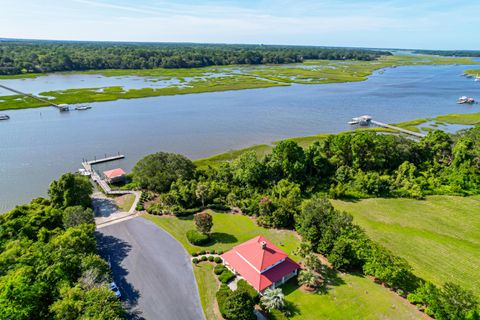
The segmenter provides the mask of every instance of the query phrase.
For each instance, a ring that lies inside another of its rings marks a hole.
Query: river
[[[463,71],[475,66],[450,65],[446,66],[418,66],[391,68],[375,73],[363,82],[320,85],[299,85],[272,88],[122,100],[89,104],[94,107],[90,110],[62,113],[51,107],[0,112],[9,114],[12,119],[0,122],[0,213],[8,210],[17,204],[25,203],[38,196],[45,196],[50,182],[66,172],[77,171],[83,158],[91,158],[120,153],[126,154],[126,159],[103,166],[107,168],[119,166],[129,171],[142,156],[161,150],[180,153],[193,159],[261,143],[268,143],[283,138],[344,131],[348,129],[347,121],[354,116],[369,114],[379,121],[392,123],[442,114],[480,112],[480,105],[459,105],[455,103],[458,96],[467,95],[480,99],[480,83],[460,76]],[[67,75],[70,87],[75,80],[81,82],[78,87],[86,86],[84,76]],[[34,81],[42,81],[43,76],[29,81],[30,88],[35,87]],[[122,82],[115,77],[112,84],[117,85]],[[20,86],[15,89],[28,91]]]

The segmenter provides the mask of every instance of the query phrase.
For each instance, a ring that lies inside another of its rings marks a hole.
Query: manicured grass
[[[220,283],[215,275],[213,271],[214,267],[214,264],[207,262],[202,262],[193,266],[193,268],[200,296],[201,303],[207,320],[214,320],[219,319],[215,311],[216,309],[216,293],[220,285]]]
[[[341,274],[338,280],[339,284],[334,286],[330,286],[327,293],[306,293],[297,288],[295,281],[291,281],[282,287],[287,301],[293,304],[294,308],[297,312],[291,319],[313,320],[322,319],[336,319],[340,320],[349,319],[422,319],[421,314],[410,305],[391,292],[387,289],[375,283],[370,279],[358,276],[346,274]]]
[[[413,306],[409,305],[393,293],[367,278],[347,274],[345,275],[333,275],[327,292],[320,294],[305,293],[297,289],[294,280],[283,287],[287,300],[293,304],[296,311],[293,319],[419,319],[418,313]],[[247,216],[212,212],[214,222],[213,233],[218,242],[205,247],[191,246],[185,236],[186,231],[194,227],[191,217],[184,219],[172,217],[163,217],[148,215],[143,217],[152,221],[170,233],[190,252],[202,250],[215,249],[227,250],[234,246],[260,234],[265,236],[296,260],[300,259],[291,253],[298,245],[300,240],[294,232],[282,230],[272,230],[259,227]],[[215,293],[218,287],[218,283],[212,272],[212,265],[205,263],[199,263],[194,269],[202,303],[207,319],[217,319],[215,315]]]
[[[135,195],[133,194],[128,194],[121,196],[122,200],[120,202],[122,203],[118,203],[118,207],[123,211],[128,212],[131,208],[135,200]]]
[[[354,221],[363,227],[372,239],[389,249],[396,255],[403,257],[412,265],[415,274],[437,284],[442,284],[447,281],[451,281],[471,290],[480,296],[480,197],[431,196],[424,200],[398,199],[368,199],[355,202],[333,201],[334,207],[351,213],[354,217]]]
[[[263,235],[284,251],[291,255],[298,245],[300,240],[295,232],[287,230],[268,229],[257,226],[253,220],[247,216],[223,213],[219,213],[211,211],[213,218],[213,227],[211,232],[212,242],[205,246],[195,246],[189,243],[186,237],[186,232],[191,229],[195,229],[193,220],[193,216],[179,218],[168,216],[163,216],[145,215],[144,218],[150,220],[168,232],[178,240],[185,248],[190,253],[197,252],[201,250],[209,250],[213,249],[227,251],[236,245],[244,242],[258,235]],[[294,259],[298,258],[293,255]]]

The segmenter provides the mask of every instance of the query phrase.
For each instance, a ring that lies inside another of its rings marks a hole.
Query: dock
[[[377,121],[373,120],[372,120],[369,122],[377,126],[381,127],[395,130],[405,134],[413,136],[419,138],[423,138],[427,135],[420,133],[416,132],[405,129],[391,125]]]
[[[365,126],[374,125],[376,126],[391,129],[412,136],[416,138],[422,138],[426,136],[426,135],[421,133],[412,131],[402,128],[388,124],[378,121],[373,120],[372,116],[367,115],[363,115],[363,116],[352,118],[352,121],[349,122],[349,124],[354,125],[358,125]]]
[[[108,157],[106,156],[103,158],[91,160],[90,161],[86,160],[82,161],[82,165],[85,170],[89,173],[91,178],[93,182],[97,183],[107,195],[114,195],[134,193],[132,190],[112,190],[108,183],[91,167],[96,164],[108,162],[118,160],[125,158],[125,156],[121,154]]]
[[[4,85],[0,84],[0,88],[13,92],[17,94],[32,98],[39,101],[43,102],[51,106],[55,107],[61,111],[68,111],[69,107],[68,106],[54,103],[46,99],[27,93],[8,87]]]

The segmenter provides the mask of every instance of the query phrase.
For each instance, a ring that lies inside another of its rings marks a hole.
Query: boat
[[[469,97],[465,96],[460,97],[457,101],[458,104],[471,104],[475,103],[475,102],[474,98]]]
[[[75,110],[81,111],[90,109],[93,107],[89,106],[78,106],[74,108],[76,109]]]
[[[0,114],[0,120],[9,120],[10,118],[8,115],[4,114]]]
[[[58,107],[60,111],[68,111],[70,110],[68,105],[66,104],[59,104]]]
[[[480,81],[480,76],[477,74],[474,81],[478,81],[476,82]]]
[[[352,118],[352,120],[347,123],[350,125],[360,125],[365,126],[369,125],[372,119],[372,117],[368,115],[363,115],[363,116]]]

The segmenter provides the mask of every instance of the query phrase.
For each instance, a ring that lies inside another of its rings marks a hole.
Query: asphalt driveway
[[[152,223],[142,218],[137,217],[129,220],[120,222],[97,229],[96,234],[100,253],[105,259],[110,260],[115,281],[119,287],[130,314],[130,319],[201,320],[205,319],[202,309],[189,255],[179,243],[165,231]]]

